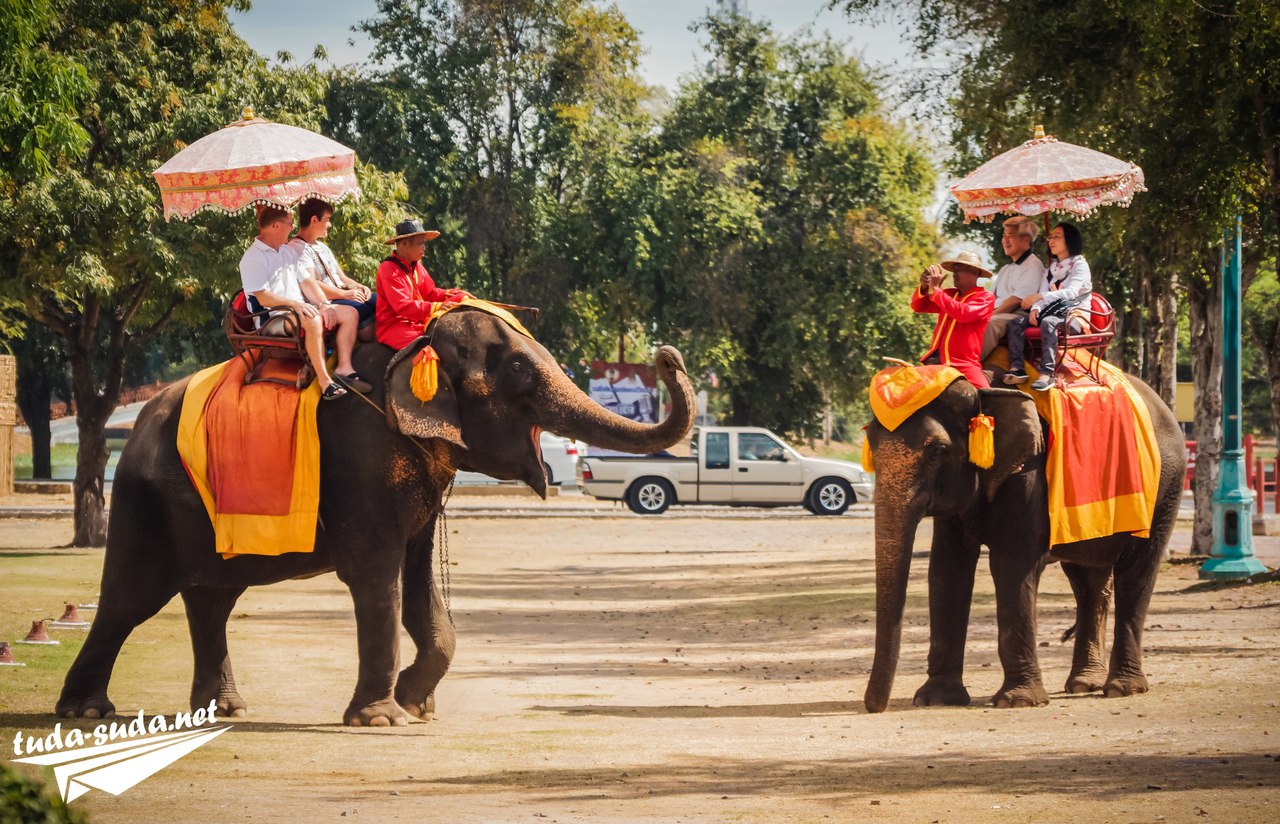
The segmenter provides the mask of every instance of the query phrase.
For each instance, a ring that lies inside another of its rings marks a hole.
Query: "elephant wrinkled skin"
[[[456,641],[432,572],[433,536],[443,497],[457,468],[525,482],[545,497],[546,482],[538,443],[541,429],[609,448],[648,454],[671,445],[688,433],[694,412],[693,393],[678,351],[663,346],[655,356],[659,374],[672,395],[672,416],[648,427],[609,413],[576,388],[545,349],[487,313],[461,308],[436,321],[431,342],[440,355],[438,394],[428,403],[417,400],[408,388],[413,355],[427,343],[425,336],[397,354],[381,344],[364,345],[355,354],[354,366],[365,378],[380,376],[369,396],[385,413],[353,396],[321,405],[316,413],[321,443],[320,515],[314,552],[222,559],[214,552],[214,529],[176,451],[176,432],[186,380],[167,388],[143,409],[117,468],[98,613],[82,650],[68,672],[56,709],[60,716],[98,718],[115,713],[106,691],[117,655],[130,632],[181,593],[195,653],[190,702],[193,710],[215,701],[219,715],[243,716],[246,706],[236,689],[227,648],[226,621],[245,588],[334,571],[349,588],[355,605],[359,666],[356,689],[342,720],[348,725],[386,726],[432,715],[435,687],[448,669]],[[402,624],[418,648],[415,660],[398,673],[398,624]]]
[[[1047,562],[1060,560],[1077,601],[1076,638],[1067,692],[1103,691],[1109,697],[1147,691],[1142,665],[1142,632],[1157,573],[1176,515],[1186,465],[1182,436],[1172,412],[1146,384],[1130,376],[1150,414],[1161,457],[1161,469],[1153,522],[1147,539],[1124,534],[1050,548],[1046,474],[1047,437],[1030,396],[1012,389],[979,389],[962,379],[892,432],[874,420],[867,430],[878,476],[875,510],[877,602],[875,657],[864,699],[869,712],[886,709],[897,667],[908,576],[915,533],[921,518],[933,516],[933,539],[929,559],[930,644],[927,680],[914,695],[915,706],[964,705],[971,699],[963,681],[964,652],[975,571],[981,546],[987,546],[996,593],[999,653],[1005,680],[992,701],[998,707],[1040,706],[1048,703],[1037,658],[1035,606],[1039,578]],[[968,423],[979,411],[995,418],[995,464],[985,471],[968,462]],[[1104,633],[1112,579],[1115,593],[1115,635],[1109,663],[1104,662]]]

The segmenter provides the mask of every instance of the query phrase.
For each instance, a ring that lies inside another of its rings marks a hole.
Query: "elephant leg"
[[[225,717],[244,717],[248,708],[236,688],[227,646],[226,627],[230,613],[245,588],[220,588],[196,586],[182,592],[193,647],[194,668],[190,702],[193,711],[215,702],[217,715]]]
[[[963,682],[963,664],[975,571],[980,552],[980,542],[965,531],[959,518],[935,518],[933,539],[928,572],[930,621],[930,649],[928,657],[928,678],[915,694],[913,701],[915,706],[953,705],[964,706],[970,704],[970,696]]]
[[[117,585],[108,571],[104,578],[99,607],[84,644],[67,674],[55,711],[62,718],[107,718],[114,715],[116,709],[106,693],[115,663],[121,648],[133,629],[155,615],[176,593],[176,589],[169,590],[160,582],[158,573],[149,582],[141,571],[133,588]]]
[[[1104,660],[1105,652],[1105,629],[1111,594],[1111,568],[1085,567],[1064,561],[1061,566],[1071,585],[1076,601],[1075,639],[1071,671],[1065,685],[1065,691],[1074,695],[1101,690],[1106,680],[1107,670]]]
[[[354,601],[358,641],[358,680],[352,699],[343,716],[343,723],[350,726],[387,726],[408,724],[409,718],[393,698],[393,686],[398,665],[399,625],[401,605],[401,585],[397,569],[395,576],[387,577],[372,574],[368,579],[358,575],[345,576]]]
[[[1004,682],[993,698],[993,705],[999,708],[1043,706],[1048,704],[1048,695],[1043,686],[1036,645],[1036,607],[1038,582],[1047,560],[1018,529],[1011,527],[1009,531],[991,540],[990,547],[990,564],[996,591],[999,654],[1004,672]]]
[[[1158,551],[1151,546],[1151,539],[1132,538],[1132,548],[1122,554],[1115,568],[1115,634],[1108,675],[1103,690],[1105,697],[1119,697],[1147,692],[1149,687],[1143,667],[1142,646],[1144,624],[1162,556],[1163,544]]]
[[[423,546],[412,548],[403,574],[404,592],[401,622],[417,647],[415,660],[398,675],[395,688],[396,702],[411,715],[423,720],[430,720],[435,710],[434,690],[447,671],[456,648],[456,635],[439,591],[432,581],[432,543],[429,538]]]

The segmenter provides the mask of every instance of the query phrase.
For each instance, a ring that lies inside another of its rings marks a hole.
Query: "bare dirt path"
[[[337,724],[355,681],[351,600],[333,576],[249,592],[235,611],[230,640],[237,677],[252,714],[218,739],[116,798],[94,791],[78,802],[98,821],[779,821],[1275,821],[1280,803],[1280,585],[1196,590],[1193,566],[1166,566],[1148,619],[1147,663],[1152,693],[1120,700],[1063,695],[1070,648],[1056,640],[1073,619],[1069,587],[1056,566],[1045,573],[1040,612],[1041,654],[1052,703],[1045,709],[996,711],[986,704],[1000,682],[992,592],[983,561],[970,636],[967,682],[975,702],[968,708],[912,709],[909,697],[923,680],[928,636],[925,577],[928,525],[917,538],[901,665],[889,713],[868,716],[860,701],[870,663],[874,613],[871,520],[806,516],[786,519],[458,519],[450,524],[452,606],[460,641],[453,668],[440,688],[437,721],[389,730],[348,730]],[[102,558],[98,552],[43,549],[62,540],[63,525],[21,521],[0,524],[0,607],[0,624],[10,636],[68,596],[92,596]],[[121,658],[111,693],[122,714],[184,710],[191,660],[179,602],[136,632]],[[28,668],[0,672],[0,742],[8,759],[15,731],[48,732],[60,678],[79,642],[65,634],[62,648],[17,648]]]

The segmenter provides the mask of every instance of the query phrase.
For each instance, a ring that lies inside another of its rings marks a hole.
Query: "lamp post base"
[[[1244,482],[1245,474],[1243,450],[1224,450],[1221,458],[1219,485],[1213,496],[1213,544],[1209,559],[1200,568],[1199,577],[1203,579],[1222,580],[1246,578],[1269,570],[1254,556],[1252,544],[1252,518],[1254,501],[1252,492]]]

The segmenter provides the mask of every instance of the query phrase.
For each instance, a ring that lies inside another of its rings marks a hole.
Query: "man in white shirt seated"
[[[308,358],[320,384],[323,399],[330,400],[346,395],[346,390],[332,379],[326,367],[324,336],[326,330],[336,330],[335,345],[338,360],[336,375],[358,391],[367,391],[371,387],[356,376],[351,363],[351,354],[357,332],[358,316],[354,307],[336,307],[328,303],[315,283],[299,265],[298,250],[287,245],[293,222],[290,212],[273,207],[265,207],[258,213],[259,234],[242,257],[240,267],[243,289],[252,311],[293,309],[301,319]],[[286,327],[287,311],[273,311],[260,330],[264,334],[282,334]]]
[[[1012,262],[1003,266],[997,273],[993,290],[996,306],[985,332],[980,358],[983,362],[1004,339],[1009,322],[1018,317],[1026,317],[1028,312],[1021,307],[1022,300],[1038,292],[1043,279],[1045,268],[1039,258],[1032,254],[1031,249],[1039,230],[1035,220],[1029,217],[1013,217],[1004,222],[1001,247]]]

